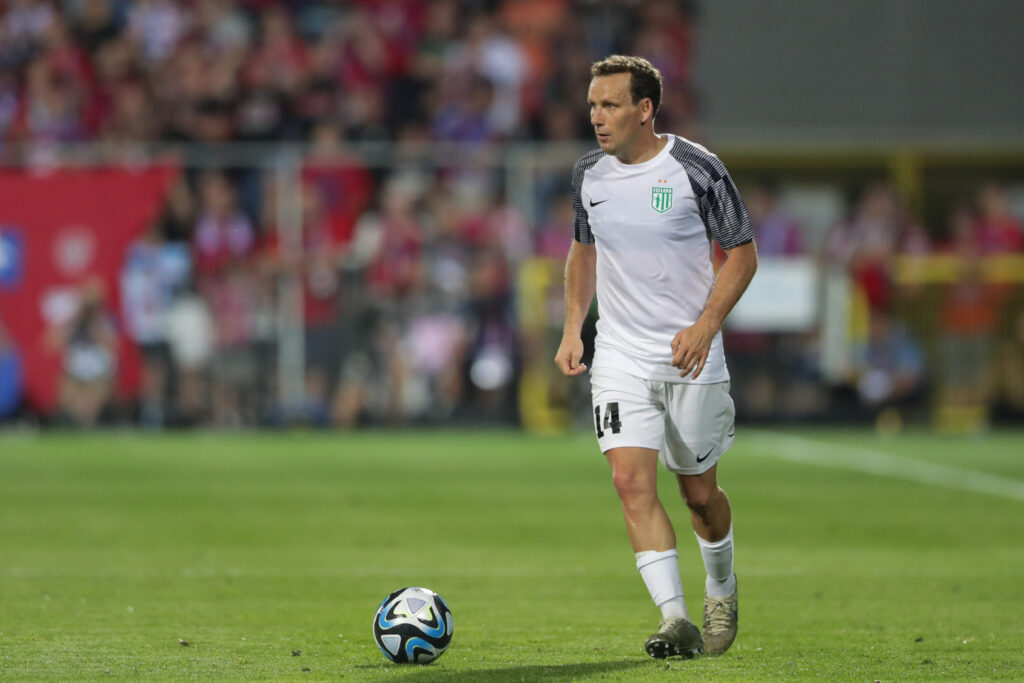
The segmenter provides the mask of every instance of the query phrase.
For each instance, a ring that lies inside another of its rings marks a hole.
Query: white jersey
[[[599,316],[593,367],[616,369],[644,379],[707,384],[729,380],[720,332],[715,335],[704,370],[697,379],[679,376],[679,370],[671,365],[671,341],[677,332],[694,324],[706,305],[714,283],[712,238],[725,250],[752,241],[754,236],[747,209],[720,159],[701,146],[677,136],[667,135],[667,145],[653,158],[643,163],[625,164],[597,149],[577,160],[572,178],[575,239],[582,244],[596,244],[597,295]]]

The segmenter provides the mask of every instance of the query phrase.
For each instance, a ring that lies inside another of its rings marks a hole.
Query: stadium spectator
[[[465,359],[466,368],[467,405],[474,419],[510,423],[515,423],[518,418],[517,386],[522,364],[519,339],[512,306],[511,278],[503,252],[495,246],[476,249],[470,273],[472,297],[468,303],[468,346]]]
[[[975,224],[975,237],[983,255],[1017,252],[1024,250],[1024,226],[1019,218],[1012,214],[1005,187],[995,182],[987,182],[978,191],[978,212]]]
[[[195,12],[193,28],[203,39],[206,49],[217,55],[231,55],[234,60],[239,53],[244,53],[252,45],[252,25],[236,0],[199,0]]]
[[[455,89],[445,94],[448,101],[471,100],[474,113],[482,118],[483,127],[496,137],[507,138],[518,132],[522,114],[522,87],[526,74],[526,62],[520,46],[497,27],[492,16],[481,12],[470,19],[465,38],[454,42],[446,52],[443,84],[455,84]]]
[[[421,280],[422,256],[424,240],[423,217],[420,208],[423,190],[422,180],[412,175],[391,177],[383,188],[380,210],[365,213],[357,224],[352,265],[357,263],[365,269],[368,291],[371,296],[400,302],[414,292],[414,288]]]
[[[216,331],[216,343],[212,368],[212,403],[214,423],[225,426],[234,426],[254,420],[259,411],[257,388],[259,372],[255,322],[260,310],[258,274],[253,267],[256,242],[255,230],[249,218],[237,206],[236,190],[225,174],[212,172],[204,175],[200,181],[200,210],[192,240],[195,260],[197,290],[209,307]]]
[[[939,370],[939,392],[938,401],[940,421],[948,428],[976,431],[985,428],[995,382],[993,375],[997,335],[1009,290],[1008,284],[987,281],[984,274],[983,251],[987,245],[979,239],[979,231],[972,211],[966,205],[955,206],[950,217],[950,251],[957,256],[958,271],[954,280],[943,288],[938,314]]]
[[[361,160],[344,151],[342,131],[339,125],[332,121],[317,121],[310,134],[310,150],[302,169],[301,178],[304,186],[315,188],[335,243],[346,243],[351,239],[356,221],[369,205],[374,187],[373,179]]]
[[[925,380],[925,356],[921,346],[902,322],[892,319],[886,311],[871,309],[869,316],[869,327],[867,339],[855,361],[855,384],[862,406],[879,421],[878,425],[882,430],[902,425],[902,412],[915,407],[918,400],[922,398]]]
[[[249,55],[241,65],[239,76],[239,88],[234,105],[235,137],[241,141],[264,142],[297,138],[296,105],[302,112],[304,107],[313,109],[316,116],[328,116],[332,112],[326,107],[314,108],[304,101],[311,97],[307,91],[313,89],[308,85],[306,95],[293,103],[287,92],[274,82],[272,71],[267,59],[259,55]]]
[[[891,303],[892,283],[892,258],[901,253],[926,253],[930,247],[929,240],[920,225],[909,219],[895,190],[885,182],[873,182],[861,192],[849,217],[835,226],[826,238],[823,249],[827,264],[845,269],[872,309],[885,311]]]
[[[257,40],[254,46],[253,58],[262,61],[270,73],[270,85],[292,97],[301,86],[308,64],[308,48],[294,29],[292,17],[284,6],[274,3],[262,8],[259,13],[258,22],[259,27]]]
[[[391,390],[394,394],[391,418],[405,422],[426,423],[440,423],[452,417],[461,406],[465,391],[462,374],[466,351],[466,322],[461,314],[447,308],[442,302],[424,296],[401,317],[397,338],[388,358]]]
[[[183,289],[190,275],[191,257],[184,242],[167,242],[159,223],[153,223],[142,236],[128,247],[121,273],[120,287],[123,323],[128,336],[138,346],[142,356],[142,375],[139,419],[142,424],[151,427],[162,427],[167,417],[167,404],[172,373],[170,351],[167,341],[167,317],[176,294]]]
[[[162,211],[157,219],[161,232],[168,241],[182,242],[189,246],[190,257],[195,247],[189,243],[194,230],[196,221],[197,201],[186,178],[182,176],[171,188]]]
[[[17,414],[21,404],[22,378],[23,373],[21,365],[20,355],[15,345],[8,335],[1,319],[0,321],[0,422],[10,418]]]
[[[194,283],[190,283],[184,290],[176,296],[167,314],[166,333],[170,356],[174,369],[173,424],[177,426],[193,426],[207,423],[210,410],[208,384],[208,376],[214,356],[216,330],[209,306],[194,290]]]
[[[107,306],[104,287],[100,279],[89,279],[79,288],[76,309],[70,318],[51,332],[50,343],[61,354],[63,371],[60,380],[58,401],[61,420],[73,426],[89,427],[97,425],[112,406],[114,383],[118,368],[118,343],[113,315]]]
[[[390,382],[380,381],[388,375],[387,350],[383,341],[389,337],[380,307],[364,297],[351,297],[343,319],[346,328],[339,342],[343,345],[337,384],[332,400],[331,411],[332,423],[341,427],[352,427],[379,421],[385,413]]]
[[[457,142],[479,143],[497,140],[499,130],[493,126],[490,114],[495,98],[493,83],[481,76],[470,76],[462,93],[451,93],[443,97],[443,103],[435,113],[433,129],[435,139]]]
[[[396,353],[400,330],[400,314],[421,278],[421,256],[422,238],[417,206],[422,188],[416,175],[389,178],[369,206],[359,217],[349,238],[339,244],[340,284],[348,291],[340,302],[341,310],[337,313],[339,330],[335,340],[336,374],[329,379],[334,387],[331,393],[330,410],[332,423],[348,427],[384,419],[389,415],[398,420],[390,362]]]
[[[315,424],[326,424],[329,420],[331,397],[341,357],[342,309],[345,292],[340,268],[347,246],[347,236],[338,231],[328,214],[321,186],[310,183],[301,188],[302,213],[301,234],[298,244],[290,245],[281,239],[275,226],[268,234],[266,252],[271,261],[275,276],[291,276],[301,282],[303,307],[306,375],[306,415]]]
[[[94,58],[99,49],[108,42],[114,40],[119,36],[120,28],[118,17],[112,0],[82,0],[77,2],[65,3],[73,34],[77,42],[88,54]]]
[[[0,45],[6,60],[17,63],[38,49],[51,25],[58,19],[59,15],[52,3],[45,0],[11,0],[3,10],[3,14],[0,18]]]
[[[151,120],[139,122],[126,122],[131,129],[143,131],[152,137],[137,140],[143,142],[159,139],[163,136],[166,124],[164,109],[149,99],[154,90],[153,85],[137,67],[134,61],[135,56],[130,42],[122,36],[116,35],[97,46],[91,57],[92,75],[87,96],[86,127],[101,138],[110,134],[110,128],[118,130],[125,124],[108,122],[108,118],[115,116],[114,101],[121,87],[135,85],[143,92],[146,99],[145,105]],[[127,136],[114,134],[120,140]]]
[[[12,127],[12,133],[15,140],[39,143],[52,143],[76,141],[84,136],[82,114],[75,82],[57,73],[52,62],[41,55],[30,62],[25,71],[25,84]]]
[[[305,328],[306,392],[305,416],[316,424],[327,424],[331,419],[339,374],[357,333],[348,317],[351,300],[360,294],[349,292],[342,266],[349,250],[357,219],[370,201],[373,185],[372,178],[359,159],[342,153],[340,128],[335,122],[319,121],[313,129],[311,150],[301,172],[302,232],[300,241],[288,249],[284,248],[277,227],[275,190],[269,186],[263,195],[274,200],[265,206],[266,250],[276,275],[289,274],[300,279],[302,285]]]
[[[0,150],[2,150],[5,142],[13,138],[13,127],[18,114],[19,104],[19,97],[18,86],[13,70],[0,68]]]
[[[470,294],[469,273],[472,247],[463,235],[463,213],[456,198],[449,192],[435,192],[430,199],[428,220],[429,238],[425,246],[424,256],[425,284],[429,293],[450,308],[459,308]]]
[[[200,291],[204,291],[210,281],[216,281],[227,267],[244,260],[253,253],[256,238],[255,231],[249,217],[238,208],[236,189],[225,174],[218,172],[210,172],[203,175],[200,180],[199,193],[200,207],[192,238]]]
[[[942,382],[940,401],[944,407],[960,407],[985,411],[991,400],[992,375],[996,336],[1007,291],[1006,284],[985,282],[979,254],[966,251],[961,254],[960,271],[956,280],[945,288],[939,311],[939,340],[942,360],[940,365]]]
[[[562,67],[562,59],[580,42],[567,36],[567,31],[579,30],[581,23],[570,18],[570,3],[565,0],[520,0],[503,3],[497,13],[498,19],[514,40],[522,57],[523,65],[521,99],[524,115],[530,118],[551,113],[557,109],[550,106],[548,81],[552,74]],[[589,68],[589,56],[584,69],[569,67],[575,75],[585,77]],[[570,112],[575,108],[569,107]]]
[[[747,187],[744,193],[757,240],[759,256],[771,258],[803,255],[805,251],[805,241],[803,227],[791,214],[781,200],[779,187],[773,179],[763,178]]]
[[[186,34],[190,27],[191,17],[182,3],[171,0],[136,0],[128,11],[127,18],[127,32],[147,67],[154,69],[172,55],[179,42]]]
[[[212,367],[212,403],[214,424],[233,427],[256,423],[259,413],[258,389],[261,371],[259,364],[257,322],[261,305],[258,273],[244,262],[236,262],[227,266],[216,280],[207,287],[204,298],[209,306],[216,330],[216,343]]]
[[[101,124],[99,138],[106,142],[139,143],[154,139],[158,132],[158,118],[152,108],[145,85],[140,81],[132,79],[118,83],[110,93],[109,112]]]

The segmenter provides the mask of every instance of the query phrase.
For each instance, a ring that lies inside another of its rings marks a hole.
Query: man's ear
[[[649,98],[644,98],[640,101],[639,106],[641,113],[641,125],[643,126],[653,118],[653,101]]]

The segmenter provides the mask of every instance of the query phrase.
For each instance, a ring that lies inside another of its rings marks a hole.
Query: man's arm
[[[563,326],[563,336],[554,361],[563,374],[567,376],[576,376],[586,371],[587,367],[580,362],[585,349],[581,337],[581,331],[595,293],[596,283],[596,247],[592,244],[585,245],[573,240],[567,259],[565,270],[565,316]]]
[[[672,340],[673,357],[672,365],[680,369],[680,377],[692,373],[692,378],[696,379],[704,367],[714,338],[725,319],[745,291],[757,269],[757,255],[755,243],[751,241],[726,251],[727,259],[719,271],[716,281],[704,310],[694,325],[678,332]]]

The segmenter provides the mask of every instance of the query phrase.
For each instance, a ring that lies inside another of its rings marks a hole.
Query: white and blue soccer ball
[[[420,587],[406,587],[392,593],[383,600],[374,617],[373,628],[374,639],[385,656],[392,662],[426,664],[438,659],[450,645],[453,632],[452,612],[443,598],[431,590]]]

